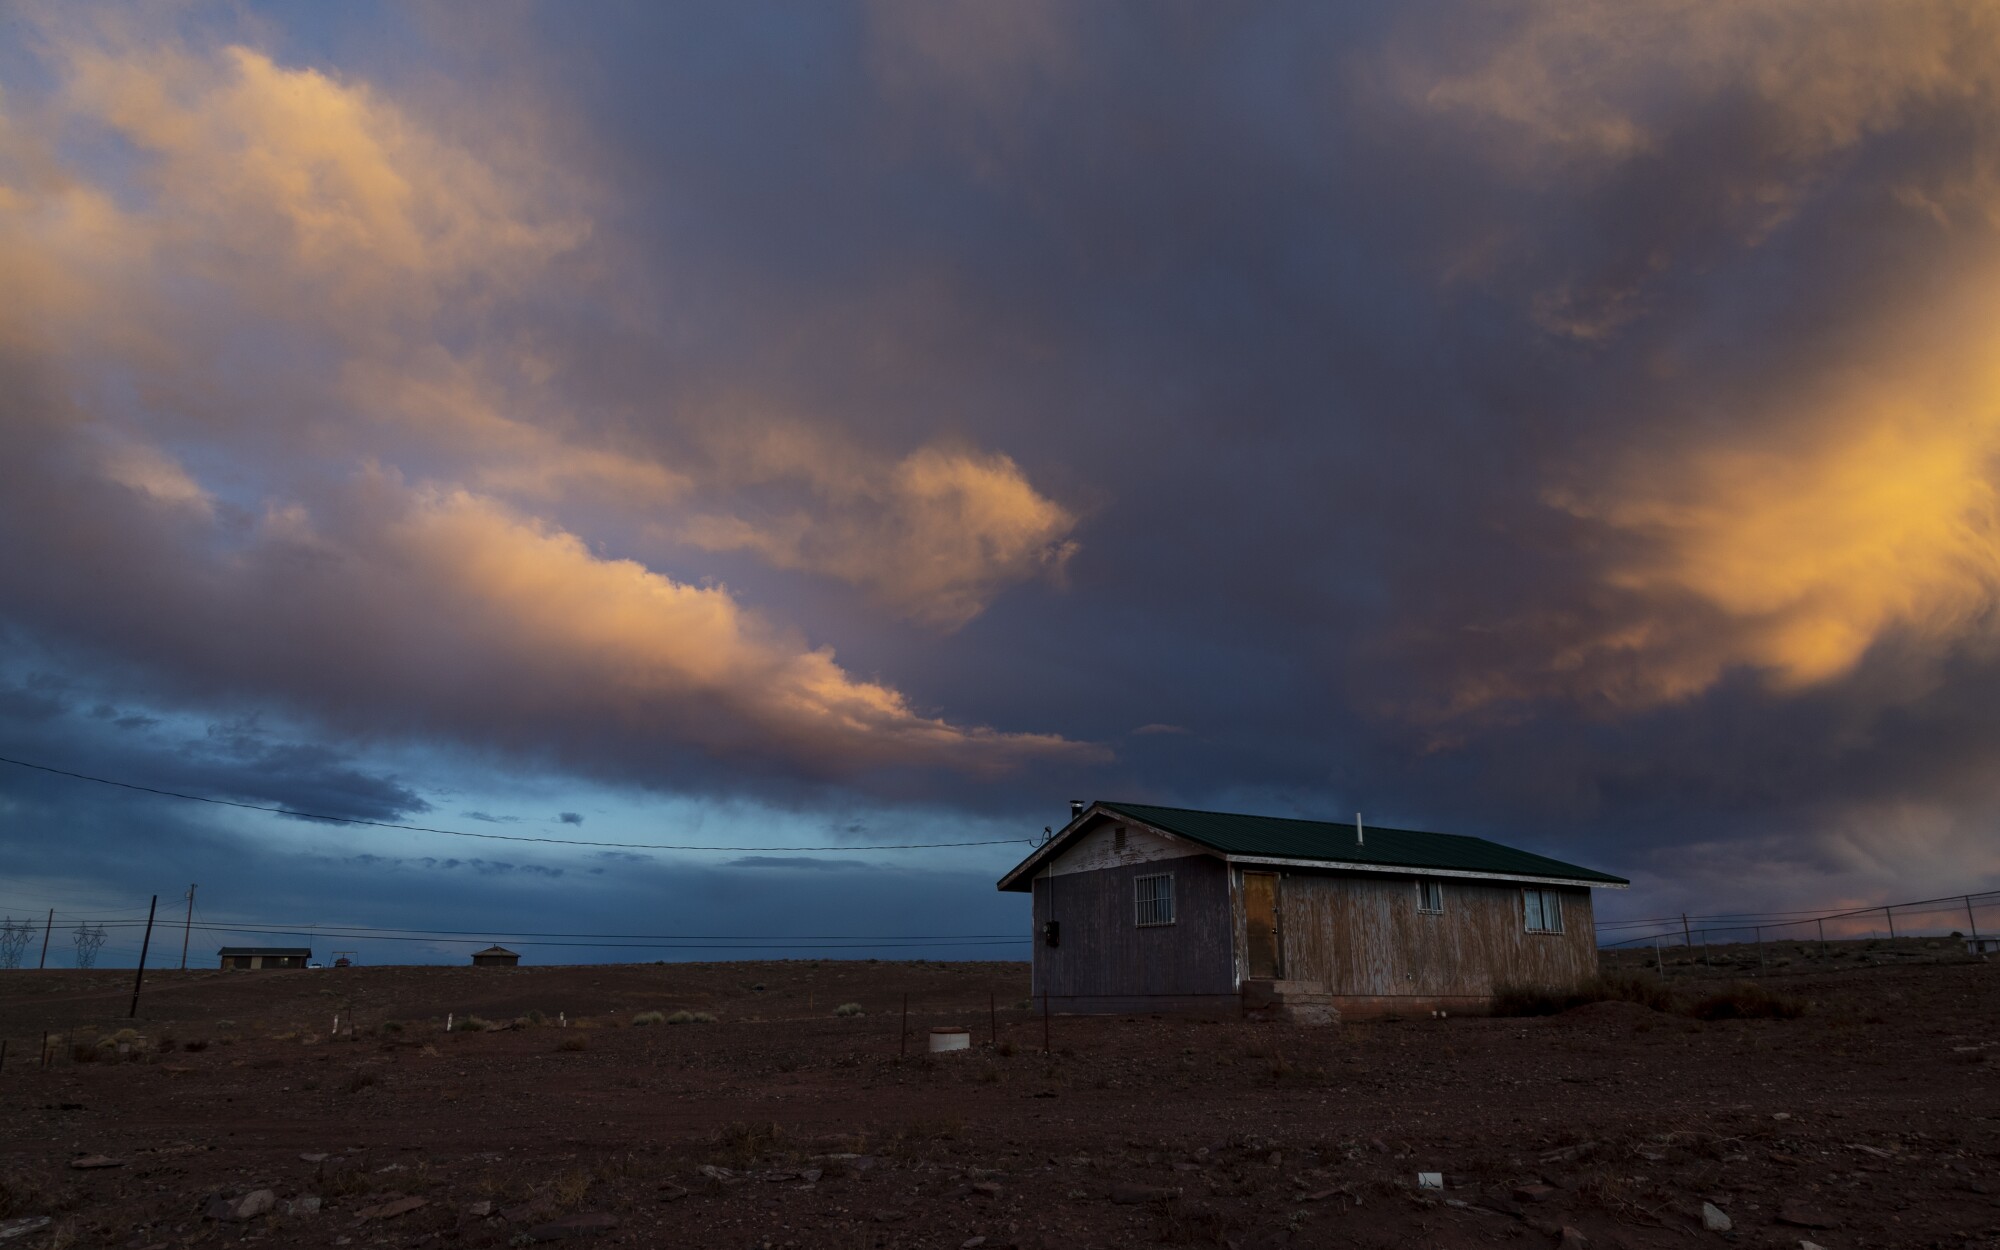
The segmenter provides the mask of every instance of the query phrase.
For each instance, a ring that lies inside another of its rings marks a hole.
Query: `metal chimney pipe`
[[[1357,811],[1355,824],[1357,840],[1357,846],[1365,845],[1365,841],[1362,818],[1362,814]]]
[[[1069,802],[1071,819],[1073,820],[1082,814],[1085,807],[1084,801],[1071,799]]]

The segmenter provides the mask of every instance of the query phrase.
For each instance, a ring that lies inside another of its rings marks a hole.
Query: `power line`
[[[787,940],[797,942],[916,942],[934,944],[1029,940],[1017,934],[978,935],[962,934],[933,935],[913,934],[876,935],[854,934],[822,935],[773,934],[717,934],[549,933],[500,930],[428,930],[424,929],[211,922],[204,918],[195,928],[209,934],[286,934],[298,937],[410,941],[532,941],[540,939],[576,940],[580,944],[632,942],[683,942]],[[105,922],[105,928],[141,928],[145,921]]]
[[[1018,838],[955,842],[826,846],[726,846],[609,842],[522,835],[470,832],[309,812],[282,806],[260,805],[180,792],[60,769],[41,764],[0,756],[0,762],[57,776],[171,798],[327,822],[487,840],[616,849],[733,852],[850,852],[1030,844],[1032,839]]]

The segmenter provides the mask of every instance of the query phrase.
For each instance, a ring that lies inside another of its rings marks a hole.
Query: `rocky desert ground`
[[[493,1247],[567,1243],[596,1247],[899,1248],[1195,1246],[2000,1247],[2000,969],[1934,938],[1670,954],[1666,982],[1677,1008],[1747,975],[1803,1009],[1795,1018],[1707,1019],[1615,1000],[1527,1018],[1422,1018],[1321,1027],[1153,1015],[1045,1019],[1028,1005],[1023,964],[823,961],[495,969],[403,968],[149,973],[137,1019],[127,1019],[131,971],[0,972],[0,1247]],[[966,1025],[971,1049],[932,1057],[924,1043],[933,1025]],[[1611,972],[1659,977],[1651,950],[1606,958]]]

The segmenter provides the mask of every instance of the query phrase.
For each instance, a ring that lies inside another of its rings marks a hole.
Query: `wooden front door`
[[[1278,875],[1274,873],[1245,872],[1243,876],[1243,893],[1246,921],[1248,977],[1255,980],[1282,978],[1283,973],[1278,904]]]

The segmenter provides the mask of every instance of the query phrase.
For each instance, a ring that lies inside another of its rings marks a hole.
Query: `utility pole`
[[[1971,935],[1975,942],[1980,938],[1969,894],[1964,900],[1967,912]]]
[[[157,894],[154,894],[149,907],[149,915],[135,978],[135,983],[128,1018],[135,1018],[147,955],[150,943],[150,936],[157,907]]]
[[[38,969],[46,969],[46,958],[49,942],[50,934],[52,930],[53,908],[51,907],[48,912],[47,919],[45,923],[45,934]]]
[[[187,912],[184,924],[184,937],[180,963],[180,970],[185,970],[191,925],[192,909],[195,890],[199,887],[195,884],[191,884],[187,893]]]

